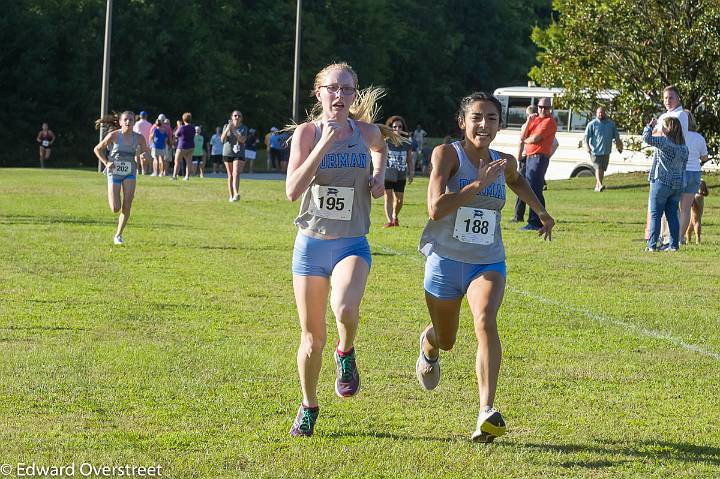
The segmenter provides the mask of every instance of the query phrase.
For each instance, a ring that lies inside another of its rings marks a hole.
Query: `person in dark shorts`
[[[218,126],[215,131],[215,134],[211,137],[210,144],[210,152],[212,163],[213,170],[213,174],[217,174],[222,163],[222,157],[223,143],[221,137],[222,128]]]
[[[385,192],[384,199],[387,222],[382,226],[386,228],[399,226],[398,216],[403,204],[403,199],[406,183],[412,183],[414,175],[414,160],[412,146],[409,138],[407,142],[397,146],[391,141],[387,140],[388,156],[388,161],[385,176]],[[396,115],[387,119],[386,123],[395,133],[407,137],[407,125],[403,117]]]
[[[236,110],[232,112],[230,120],[223,130],[221,136],[223,143],[223,159],[227,171],[228,179],[229,202],[235,202],[239,200],[239,178],[245,163],[245,144],[248,134],[248,130],[247,126],[243,124],[243,117],[240,111]]]

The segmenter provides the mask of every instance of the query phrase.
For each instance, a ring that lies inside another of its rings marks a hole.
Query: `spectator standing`
[[[421,124],[417,124],[416,129],[413,131],[412,138],[416,143],[414,151],[420,153],[423,149],[425,138],[427,135],[427,131],[423,130]]]
[[[204,178],[205,154],[205,139],[203,135],[201,126],[195,126],[194,146],[192,164],[193,162],[193,171],[195,174],[199,174],[200,178]]]
[[[703,164],[708,161],[708,153],[707,144],[703,136],[697,132],[697,125],[694,117],[691,112],[685,110],[688,117],[688,132],[685,138],[689,153],[688,160],[685,171],[683,183],[683,189],[680,201],[680,223],[681,241],[684,241],[684,237],[688,229],[690,221],[691,208],[696,195],[700,189],[701,177],[701,169]]]
[[[277,135],[280,148],[280,167],[281,173],[285,174],[287,172],[290,153],[290,148],[291,138],[289,132],[282,132]]]
[[[595,168],[596,183],[594,191],[599,192],[603,191],[605,187],[603,183],[604,175],[607,169],[613,141],[615,142],[618,153],[622,153],[623,149],[623,145],[619,135],[618,129],[613,121],[607,117],[604,107],[597,107],[596,113],[596,117],[586,126],[584,139],[587,151],[590,155]]]
[[[253,173],[254,165],[255,160],[257,156],[257,147],[258,139],[257,130],[252,128],[248,130],[248,136],[246,140],[245,147],[245,156],[246,162],[248,165],[250,175]]]
[[[270,164],[272,169],[280,169],[280,166],[282,154],[282,139],[281,134],[278,133],[278,128],[274,126],[270,130],[268,142],[269,146],[269,154]]]
[[[185,173],[184,180],[188,182],[192,168],[192,158],[195,145],[194,141],[195,135],[195,127],[191,124],[192,118],[191,113],[187,112],[182,115],[182,125],[176,129],[175,134],[177,141],[177,146],[172,180],[177,180],[178,171],[182,164],[184,164]]]
[[[664,119],[668,117],[674,117],[678,119],[682,128],[683,138],[687,138],[688,126],[688,115],[682,105],[680,95],[678,89],[673,85],[668,85],[663,90],[663,104],[666,109],[664,113],[659,116],[655,124],[655,128],[652,132],[653,136],[662,136],[662,129]],[[648,204],[648,208],[646,216],[646,224],[644,238],[650,240],[651,219],[650,204]]]
[[[147,145],[151,145],[150,131],[154,125],[147,120],[148,115],[146,111],[141,111],[139,115],[139,120],[134,124],[133,131],[143,136]],[[142,155],[136,155],[139,160],[140,172],[141,175],[145,175],[150,168],[150,165],[145,161],[145,157]]]
[[[518,171],[524,178],[526,174],[526,163],[527,157],[525,153],[524,142],[521,140],[519,144],[517,159],[518,159]],[[526,206],[525,202],[519,197],[517,197],[515,206],[514,215],[511,221],[516,222],[520,222],[524,221],[524,218]],[[529,105],[526,109],[526,120],[521,127],[520,134],[520,139],[525,136],[528,124],[531,118],[537,116],[537,107],[533,105]]]
[[[167,165],[167,155],[170,149],[170,135],[164,125],[163,121],[158,117],[150,132],[151,146],[152,144],[151,151],[153,159],[153,171],[152,176],[165,176]]]
[[[221,137],[222,128],[217,125],[215,132],[212,136],[210,141],[210,145],[211,149],[210,152],[213,165],[213,174],[219,173],[219,167],[222,162],[222,155],[223,143]]]
[[[544,208],[546,204],[543,192],[544,179],[549,163],[549,159],[552,154],[557,125],[552,115],[552,106],[550,98],[541,98],[538,103],[538,116],[530,119],[525,134],[521,136],[527,157],[526,164],[526,178],[536,196]],[[542,230],[543,225],[536,211],[531,209],[528,216],[528,223],[521,229],[532,231]]]
[[[652,164],[648,177],[650,184],[649,200],[651,220],[650,232],[646,250],[650,252],[656,251],[660,233],[661,217],[664,212],[668,222],[670,237],[669,250],[675,251],[679,250],[680,230],[678,215],[678,206],[681,197],[685,170],[688,159],[688,148],[685,143],[680,120],[674,116],[669,116],[664,119],[660,131],[662,136],[653,136],[652,133],[658,122],[654,119],[645,128],[643,132],[643,140],[649,145],[655,147]]]

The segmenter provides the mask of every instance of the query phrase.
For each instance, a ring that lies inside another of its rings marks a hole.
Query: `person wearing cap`
[[[281,135],[278,134],[278,128],[274,126],[270,129],[269,148],[269,154],[270,162],[272,169],[276,169],[280,168],[281,157],[282,151],[282,147],[281,143],[282,139]]]
[[[151,176],[165,176],[167,165],[167,161],[171,134],[169,134],[162,120],[158,117],[155,123],[150,130],[151,146],[151,152],[153,160],[153,172]]]
[[[136,133],[138,133],[144,137],[147,145],[151,144],[150,135],[150,131],[153,125],[147,119],[148,115],[146,111],[141,111],[139,115],[139,120],[134,124],[133,131]],[[142,155],[138,155],[139,162],[138,163],[140,166],[140,174],[144,175],[150,169],[150,165],[146,162],[144,157]]]

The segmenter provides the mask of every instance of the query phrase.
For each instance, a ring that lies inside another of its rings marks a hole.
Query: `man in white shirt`
[[[147,112],[141,111],[139,115],[140,116],[140,120],[136,122],[133,128],[133,131],[140,134],[145,138],[146,144],[150,145],[150,132],[153,124],[147,120]],[[143,154],[138,156],[139,159],[140,171],[144,176],[149,169],[151,165],[147,164]]]
[[[671,116],[677,117],[681,124],[684,138],[688,137],[688,116],[681,103],[679,92],[673,84],[664,88],[663,93],[663,103],[667,111],[660,115],[653,132],[653,136],[660,136],[664,118]],[[646,240],[650,237],[650,209],[649,202],[646,217],[646,223],[644,236]]]
[[[666,112],[659,116],[655,129],[654,136],[659,135],[662,127],[662,121],[665,117],[672,116],[676,117],[680,121],[684,135],[687,136],[688,128],[688,116],[681,103],[679,93],[677,89],[673,84],[664,88],[663,93],[663,103],[666,109]]]

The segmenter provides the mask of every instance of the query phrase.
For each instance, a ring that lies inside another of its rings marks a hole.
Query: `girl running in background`
[[[36,140],[39,145],[39,157],[41,169],[45,167],[45,161],[50,159],[51,151],[51,147],[55,140],[55,135],[49,128],[47,123],[42,123],[41,130],[38,134]]]
[[[96,127],[106,126],[114,130],[107,134],[105,138],[95,146],[94,153],[105,167],[108,180],[108,203],[114,214],[120,212],[117,229],[114,238],[114,244],[123,246],[124,242],[121,236],[129,218],[135,192],[137,171],[138,166],[135,160],[135,156],[138,151],[149,161],[151,157],[147,144],[143,136],[133,131],[135,116],[132,111],[125,111],[119,117],[112,115],[96,120]]]
[[[413,153],[411,141],[407,139],[405,143],[398,146],[387,140],[388,158],[385,180],[385,211],[388,222],[382,226],[387,227],[399,226],[398,216],[403,204],[403,199],[406,183],[412,183],[414,176],[414,166]],[[400,116],[394,115],[385,122],[394,132],[405,137],[407,133],[407,126],[405,120]]]
[[[479,412],[476,428],[470,438],[477,442],[489,442],[506,432],[504,419],[494,404],[501,359],[501,346],[497,326],[497,315],[504,295],[506,274],[505,255],[500,226],[501,210],[505,203],[506,184],[539,215],[542,226],[538,233],[546,239],[550,240],[554,220],[545,210],[525,179],[518,172],[514,156],[489,149],[500,127],[501,105],[495,97],[479,91],[462,99],[457,121],[466,139],[434,148],[431,161],[432,165],[427,196],[429,219],[421,237],[419,249],[426,257],[424,285],[426,301],[431,323],[420,333],[420,350],[416,365],[416,375],[422,387],[428,390],[434,389],[440,381],[439,350],[450,351],[456,340],[462,299],[466,295],[473,317],[477,341],[476,372],[479,390]]]
[[[344,399],[358,393],[360,382],[354,346],[359,320],[359,310],[371,264],[370,249],[366,237],[369,230],[371,196],[377,198],[383,195],[386,146],[381,129],[373,123],[377,100],[383,93],[382,89],[370,88],[359,91],[357,75],[347,63],[327,65],[316,75],[312,93],[317,100],[306,122],[290,128],[294,130],[286,182],[286,194],[290,201],[301,200],[300,211],[295,223],[299,229],[295,242],[292,268],[293,284],[301,331],[297,360],[303,400],[290,431],[291,436],[312,436],[318,414],[317,389],[326,337],[326,309],[329,295],[331,308],[335,316],[339,337],[334,353],[336,368],[335,393]],[[383,129],[400,143],[401,139],[382,125]]]

